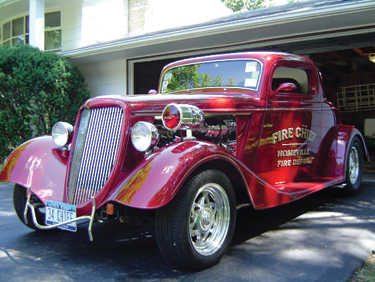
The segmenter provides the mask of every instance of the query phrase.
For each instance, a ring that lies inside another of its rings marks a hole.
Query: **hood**
[[[172,94],[164,95],[160,94],[148,95],[134,95],[112,96],[99,96],[91,99],[86,102],[85,106],[92,107],[97,105],[106,104],[114,102],[118,103],[122,101],[126,103],[132,114],[143,115],[154,115],[161,114],[165,106],[171,103],[182,104],[188,104],[196,106],[205,113],[245,113],[253,110],[256,108],[263,107],[263,104],[261,100],[253,95],[238,93],[223,94],[201,93],[196,93],[192,94]]]

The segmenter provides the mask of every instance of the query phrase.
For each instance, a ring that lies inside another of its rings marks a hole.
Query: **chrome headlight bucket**
[[[140,121],[135,124],[132,128],[131,133],[131,138],[133,146],[140,152],[144,152],[148,150],[159,142],[159,134],[155,126],[152,124],[148,122],[144,122]]]
[[[194,128],[199,126],[203,123],[204,119],[204,115],[202,111],[197,107],[192,105],[186,104],[173,104],[173,103],[166,106],[163,111],[162,118],[163,125],[169,130],[173,131],[181,129],[189,129]]]
[[[54,143],[58,146],[62,147],[70,143],[72,139],[73,127],[71,124],[64,122],[58,122],[53,126],[52,131],[52,136]]]

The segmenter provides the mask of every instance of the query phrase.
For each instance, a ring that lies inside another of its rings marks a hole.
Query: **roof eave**
[[[267,9],[261,9],[261,11],[252,11],[246,12],[209,22],[204,24],[184,27],[175,29],[171,29],[139,35],[132,35],[116,40],[60,52],[71,60],[79,60],[80,58],[91,57],[119,51],[123,51],[160,44],[165,44],[182,40],[198,38],[208,36],[229,34],[234,31],[249,30],[256,30],[261,31],[268,27],[293,23],[300,23],[312,20],[328,20],[332,17],[364,12],[375,11],[375,1],[366,0],[364,1],[347,1],[301,2],[300,4],[305,3],[305,5],[294,5],[292,9],[286,5],[278,9]],[[336,27],[332,27],[322,24],[320,32],[339,32]],[[273,38],[277,38],[278,34],[272,34]],[[265,34],[263,39],[267,39]]]

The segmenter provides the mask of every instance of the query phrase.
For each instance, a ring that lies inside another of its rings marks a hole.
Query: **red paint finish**
[[[47,199],[62,202],[63,200],[65,177],[67,166],[67,159],[61,148],[57,147],[54,143],[51,136],[45,136],[36,138],[24,143],[11,153],[4,163],[0,173],[0,181],[17,183],[27,188],[31,188],[33,193],[37,194],[44,204]]]
[[[337,110],[324,97],[319,72],[309,59],[289,54],[265,52],[247,52],[195,58],[172,63],[164,68],[159,83],[159,94],[172,80],[162,75],[172,68],[179,66],[237,60],[245,61],[241,71],[249,76],[243,81],[235,81],[227,87],[203,87],[199,80],[194,81],[190,89],[177,90],[170,94],[107,96],[91,98],[81,108],[119,107],[125,112],[117,154],[108,179],[95,197],[99,209],[108,202],[137,209],[157,209],[171,201],[188,178],[198,170],[212,167],[222,170],[237,185],[247,190],[250,203],[257,209],[269,208],[287,203],[345,180],[347,147],[355,135],[364,141],[359,131],[352,127],[341,125],[341,118]],[[47,136],[31,140],[20,146],[8,157],[0,173],[0,181],[14,182],[29,188],[44,204],[47,199],[68,202],[67,179],[71,168],[70,150],[63,152],[54,145],[51,137]],[[170,131],[164,128],[161,121],[163,109],[170,103],[194,105],[202,111],[206,121],[201,127],[192,129],[192,138],[186,138],[186,130]],[[150,122],[156,126],[161,136],[159,144],[147,153],[136,151],[130,140],[131,128],[138,121]],[[77,206],[78,215],[89,214],[91,210],[91,200]],[[76,137],[80,113],[75,128]],[[71,147],[73,151],[75,144],[74,136]],[[367,149],[363,148],[368,159]]]
[[[143,208],[158,208],[168,203],[175,195],[183,183],[192,172],[198,167],[207,162],[215,160],[224,159],[234,164],[238,161],[233,156],[220,147],[212,143],[196,141],[189,141],[170,145],[151,155],[140,163],[124,180],[117,184],[117,188],[113,194],[115,196],[106,200],[113,200],[120,202],[132,207]]]

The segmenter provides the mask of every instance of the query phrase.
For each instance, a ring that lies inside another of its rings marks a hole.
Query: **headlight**
[[[53,126],[52,131],[52,138],[56,145],[62,147],[69,143],[71,140],[73,130],[73,126],[68,123],[64,122],[58,122]]]
[[[133,146],[139,151],[143,152],[154,146],[158,143],[159,139],[159,134],[156,128],[153,124],[146,122],[137,122],[133,127],[131,131],[131,138]]]

